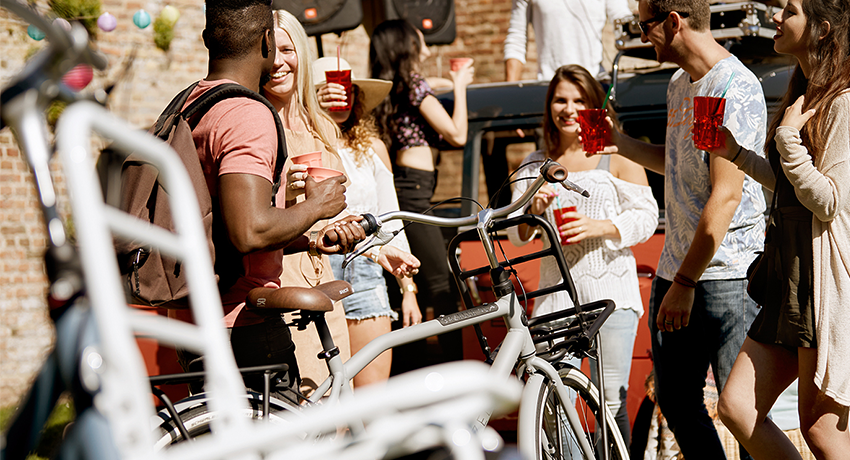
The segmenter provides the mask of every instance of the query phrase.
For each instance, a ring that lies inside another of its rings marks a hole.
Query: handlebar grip
[[[541,168],[541,174],[547,182],[552,183],[556,183],[561,182],[567,178],[568,172],[566,168],[562,165],[556,162],[549,162]]]
[[[359,222],[365,231],[367,236],[374,234],[379,228],[377,219],[371,214],[367,213],[362,215],[363,219]]]

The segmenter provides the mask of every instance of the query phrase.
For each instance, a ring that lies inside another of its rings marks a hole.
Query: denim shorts
[[[346,281],[351,284],[354,293],[342,300],[347,320],[361,320],[382,317],[390,317],[392,321],[398,320],[398,314],[390,308],[388,300],[386,283],[383,274],[383,269],[380,265],[365,257],[356,257],[343,271],[342,266],[344,255],[329,255],[330,261],[335,279]]]

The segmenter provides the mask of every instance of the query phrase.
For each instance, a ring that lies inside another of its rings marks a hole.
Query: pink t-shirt
[[[275,124],[270,111],[263,103],[247,98],[230,98],[215,104],[200,121],[194,130],[193,135],[211,196],[218,197],[218,177],[227,174],[250,174],[262,177],[272,182],[278,142]],[[239,278],[231,289],[222,295],[226,327],[250,325],[262,321],[263,317],[252,313],[244,308],[246,295],[253,287],[279,287],[282,270],[283,249],[270,251],[259,251],[245,255],[242,260],[245,275]],[[225,83],[236,83],[229,80],[206,81],[202,80],[189,96],[186,107],[212,87]],[[276,201],[276,206],[283,209],[285,201],[285,187],[281,186]]]

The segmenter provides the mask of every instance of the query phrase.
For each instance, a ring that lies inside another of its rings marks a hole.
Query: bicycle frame
[[[528,327],[524,325],[524,310],[514,293],[495,302],[455,313],[382,335],[374,339],[343,364],[338,355],[329,361],[331,376],[322,383],[311,397],[311,401],[316,402],[330,389],[331,394],[328,402],[332,403],[338,400],[340,393],[352,393],[347,381],[359,372],[375,358],[385,351],[394,347],[501,317],[507,318],[508,332],[490,368],[490,375],[498,381],[507,381],[519,361],[530,376],[526,386],[531,389],[530,383],[539,383],[545,377],[555,383],[559,398],[563,401],[571,400],[567,389],[560,380],[557,370],[547,361],[535,356],[536,350]],[[583,432],[576,408],[568,404],[563,407],[573,430]],[[592,460],[593,449],[583,436],[577,437],[588,460]],[[520,441],[520,449],[527,458],[533,458],[534,452],[530,443]],[[476,421],[475,428],[481,430],[489,423],[490,413],[481,415]],[[519,407],[531,395],[524,393]]]
[[[239,414],[250,407],[222,322],[223,312],[194,191],[182,162],[167,145],[117,118],[97,103],[83,101],[58,83],[64,72],[80,62],[106,64],[102,57],[88,49],[87,33],[76,23],[67,35],[21,2],[12,0],[1,5],[45,31],[50,41],[48,49],[32,59],[20,76],[2,91],[2,125],[12,127],[34,176],[47,229],[49,249],[66,249],[67,267],[58,267],[76,276],[64,278],[49,272],[57,267],[48,262],[51,294],[66,293],[62,308],[55,312],[57,343],[21,408],[30,412],[14,418],[9,432],[15,435],[0,439],[0,457],[23,458],[63,388],[71,389],[75,397],[88,398],[62,444],[59,458],[88,459],[248,459],[280,457],[280,453],[295,448],[309,451],[315,444],[303,441],[304,429],[335,433],[339,423],[360,417],[390,426],[404,418],[407,437],[425,428],[439,435],[435,444],[454,449],[450,434],[464,430],[472,414],[488,408],[504,412],[514,407],[520,391],[517,381],[492,386],[486,371],[470,363],[432,369],[388,384],[385,394],[354,398],[335,412],[317,410],[304,414],[303,425],[284,427],[252,422]],[[209,405],[216,415],[211,421],[213,435],[164,451],[154,451],[153,429],[157,426],[145,368],[135,340],[140,335],[195,351],[208,357],[205,367]],[[126,302],[112,242],[113,235],[141,240],[183,261],[189,284],[191,307],[196,325],[135,313]],[[169,191],[177,233],[165,231],[138,220],[106,204],[94,166],[91,139],[95,132],[112,141],[115,152],[142,156],[159,170],[162,183]],[[69,242],[56,206],[56,195],[48,165],[52,153],[43,109],[61,93],[70,103],[57,124],[57,150],[66,177],[79,251]],[[402,447],[393,436],[375,436],[365,439],[340,439],[332,446],[321,446],[329,452],[345,451],[351,443],[377,450]],[[471,435],[459,458],[483,460],[482,437]],[[450,404],[464,409],[452,412],[435,410]]]
[[[388,333],[375,338],[344,363],[338,355],[328,359],[330,375],[310,397],[310,402],[317,402],[330,391],[327,403],[336,403],[343,394],[351,394],[349,380],[383,352],[394,347],[502,317],[506,320],[508,332],[498,351],[489,372],[495,381],[507,380],[515,368],[524,369],[529,376],[521,401],[520,407],[537,393],[535,389],[547,378],[555,384],[556,390],[573,431],[577,433],[583,432],[577,411],[572,405],[562,403],[571,400],[568,390],[561,380],[556,369],[547,361],[536,356],[537,351],[529,329],[525,312],[509,279],[505,276],[499,288],[494,276],[494,289],[497,295],[495,302],[471,308]],[[400,211],[387,213],[378,218],[379,225],[384,222],[397,219],[448,227],[469,226],[474,225],[489,260],[491,273],[505,273],[498,259],[489,233],[495,218],[506,216],[524,206],[545,181],[541,174],[520,199],[498,210],[484,209],[475,216],[460,218],[443,218]],[[566,278],[561,285],[535,292],[537,295],[563,288],[568,289],[575,305],[578,305],[574,287],[562,255],[559,251],[555,251],[561,256],[557,258]],[[576,436],[586,460],[592,460],[593,449],[584,436]],[[534,458],[535,453],[533,443],[519,439],[520,452],[527,458]],[[474,427],[479,430],[486,426],[490,417],[490,413],[479,416]],[[607,445],[606,433],[603,429],[603,445]],[[519,423],[530,423],[521,419]],[[548,232],[555,235],[549,227]],[[510,288],[504,284],[505,279]]]

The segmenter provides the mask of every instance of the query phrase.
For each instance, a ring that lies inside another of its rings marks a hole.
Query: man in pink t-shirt
[[[284,248],[295,251],[307,249],[308,239],[305,234],[315,222],[337,216],[345,207],[343,177],[331,178],[318,183],[308,178],[303,202],[284,208],[285,200],[282,188],[274,208],[271,204],[274,169],[279,139],[275,127],[274,115],[263,103],[247,98],[231,98],[217,104],[204,115],[192,133],[214,205],[213,230],[217,253],[228,249],[242,255],[242,272],[233,286],[221,287],[225,317],[237,365],[243,367],[287,363],[290,369],[273,377],[273,392],[276,396],[292,399],[301,384],[289,329],[279,315],[259,315],[244,308],[247,292],[256,287],[279,288]],[[204,92],[222,83],[235,83],[257,92],[272,70],[276,52],[270,3],[266,0],[208,0],[206,4],[206,27],[203,33],[204,42],[209,51],[208,76],[198,84],[187,101],[187,106]],[[335,253],[347,250],[366,236],[356,218],[349,217],[321,231],[314,247],[321,253]],[[180,349],[177,355],[186,370],[199,370],[202,358]],[[263,392],[262,375],[245,377],[247,387]]]

